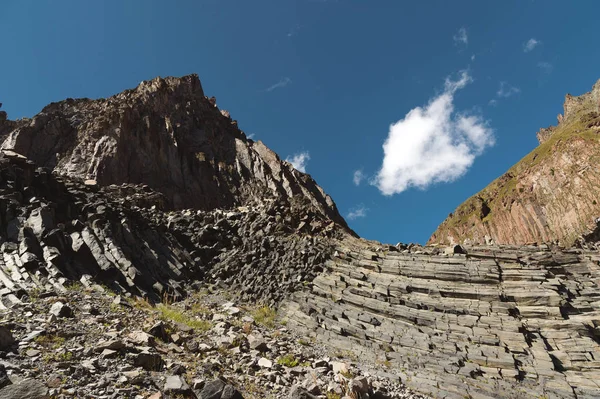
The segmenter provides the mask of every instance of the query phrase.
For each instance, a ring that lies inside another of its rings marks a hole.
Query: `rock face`
[[[370,359],[378,371],[387,370],[413,389],[441,398],[460,398],[525,397],[594,398],[600,391],[600,305],[597,299],[600,294],[600,256],[597,251],[565,250],[531,246],[514,247],[502,246],[466,247],[466,254],[442,255],[438,248],[415,248],[400,252],[363,240],[347,239],[338,243],[335,255],[326,265],[327,271],[314,279],[311,290],[296,292],[286,306],[290,326],[313,337],[319,342],[327,342],[356,359]]]
[[[102,186],[113,184],[145,184],[164,195],[168,206],[175,209],[188,208],[208,210],[238,206],[261,200],[265,190],[276,196],[288,198],[302,197],[330,219],[347,228],[331,198],[320,188],[310,176],[299,172],[260,142],[249,140],[226,111],[219,111],[213,98],[205,97],[197,74],[180,78],[159,78],[142,82],[137,88],[125,91],[107,99],[70,99],[48,105],[32,119],[8,121],[5,114],[0,115],[0,137],[6,137],[1,148],[14,150],[41,166],[50,168],[60,174],[78,178],[95,180]]]
[[[458,207],[438,228],[429,239],[429,243],[458,243],[462,242],[479,243],[493,242],[507,244],[519,244],[556,241],[570,246],[578,236],[595,227],[595,219],[600,216],[600,99],[600,80],[590,92],[578,97],[567,95],[564,106],[564,115],[559,115],[559,125],[539,131],[538,138],[540,145],[503,175]]]
[[[600,225],[582,238],[579,250],[555,246],[455,245],[448,247],[388,246],[356,238],[346,226],[331,201],[309,177],[296,171],[259,143],[248,141],[229,118],[204,97],[196,76],[177,79],[157,79],[107,100],[69,100],[48,106],[32,120],[10,121],[0,118],[0,131],[7,135],[0,158],[0,381],[10,393],[31,388],[34,395],[93,395],[99,397],[135,397],[145,389],[143,395],[205,397],[266,397],[268,390],[280,397],[323,397],[398,398],[413,394],[403,385],[436,397],[453,398],[531,397],[596,398],[600,387]],[[596,208],[585,208],[579,194],[595,206],[592,193],[599,185],[595,159],[597,85],[591,95],[570,99],[558,128],[548,131],[536,152],[468,204],[458,221],[475,219],[483,228],[445,222],[447,240],[462,241],[460,234],[472,232],[471,241],[523,241],[568,236],[581,228],[575,222]],[[224,304],[201,290],[228,298]],[[523,222],[522,209],[530,209],[532,217]]]
[[[101,187],[53,174],[10,150],[0,153],[0,294],[8,305],[16,303],[21,292],[33,289],[64,291],[64,286],[74,280],[86,284],[101,283],[116,291],[127,292],[157,300],[167,295],[173,298],[183,297],[185,286],[197,281],[213,281],[238,292],[244,300],[260,300],[274,303],[316,276],[331,251],[328,240],[346,231],[301,197],[289,199],[265,195],[253,207],[239,207],[226,211],[218,209],[212,211],[192,210],[163,212],[164,196],[145,186],[128,185]],[[56,315],[63,316],[61,307]],[[0,301],[0,310],[6,306]]]

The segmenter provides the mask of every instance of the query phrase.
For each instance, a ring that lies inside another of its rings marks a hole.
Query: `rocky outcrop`
[[[256,206],[213,211],[189,210],[164,212],[161,208],[165,197],[146,186],[127,185],[100,187],[93,181],[80,181],[64,176],[58,176],[11,151],[3,151],[0,157],[0,310],[18,302],[20,295],[33,289],[64,291],[64,285],[80,280],[84,285],[103,283],[118,292],[128,293],[158,301],[166,296],[180,299],[194,282],[210,281],[237,292],[242,299],[274,304],[321,272],[323,263],[331,252],[329,240],[344,231],[301,197],[290,199],[265,195]]]
[[[580,240],[578,250],[549,245],[389,246],[357,238],[349,231],[328,196],[306,175],[299,173],[261,144],[247,139],[225,112],[220,112],[203,94],[197,77],[155,79],[107,100],[69,100],[48,106],[32,120],[0,120],[0,133],[6,134],[0,159],[0,393],[30,388],[59,397],[90,394],[100,397],[174,397],[250,397],[317,397],[324,394],[362,398],[415,397],[403,384],[438,398],[538,397],[593,398],[600,392],[600,226]],[[595,211],[594,190],[600,186],[595,160],[597,113],[594,92],[583,101],[571,99],[560,124],[531,155],[456,212],[456,222],[445,222],[441,241],[461,241],[467,233],[472,242],[518,242],[570,238]],[[273,308],[279,307],[282,324],[275,326]]]
[[[205,97],[198,75],[190,75],[180,78],[159,78],[143,82],[137,87],[106,99],[70,99],[48,105],[35,118],[18,121],[0,121],[0,137],[6,136],[1,148],[14,150],[41,166],[50,168],[60,174],[83,179],[93,179],[103,186],[114,184],[145,184],[164,195],[169,206],[174,209],[191,208],[206,210],[246,205],[261,200],[265,190],[276,196],[285,198],[302,197],[326,217],[347,228],[333,201],[311,177],[294,169],[292,165],[283,161],[261,142],[249,140],[226,111],[219,110],[214,99]]]
[[[327,271],[315,279],[310,290],[295,293],[286,306],[289,325],[310,335],[320,342],[327,342],[356,359],[370,359],[373,369],[398,377],[410,387],[438,398],[506,398],[523,397],[594,398],[600,391],[600,280],[599,253],[579,250],[561,250],[544,246],[513,247],[497,246],[451,248],[445,253],[437,248],[416,248],[399,251],[391,247],[354,239],[348,239],[338,243],[335,255],[326,265]]]
[[[567,96],[564,107],[564,116],[559,116],[559,124],[555,127],[540,130],[537,137],[541,144],[503,175],[494,181],[487,187],[460,205],[438,228],[429,239],[429,243],[481,243],[492,242],[510,244],[540,243],[557,241],[566,246],[573,244],[577,237],[595,227],[595,220],[600,214],[600,170],[598,166],[600,159],[600,80],[590,92],[578,97]]]

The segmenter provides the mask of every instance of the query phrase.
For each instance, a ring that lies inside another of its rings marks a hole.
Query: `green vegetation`
[[[299,360],[294,357],[293,355],[289,354],[282,356],[277,360],[277,363],[281,365],[286,367],[291,368],[295,367],[299,365]]]
[[[275,328],[275,320],[277,314],[275,310],[267,306],[263,306],[258,308],[253,312],[252,311],[252,316],[257,324],[261,325],[268,328]]]
[[[484,223],[492,221],[495,215],[494,210],[510,207],[513,201],[526,194],[526,190],[521,187],[517,190],[517,186],[520,178],[537,166],[545,162],[554,155],[563,152],[574,142],[578,140],[594,143],[600,142],[600,132],[592,127],[600,125],[600,115],[588,104],[583,104],[574,114],[569,116],[568,120],[557,126],[551,136],[502,175],[477,194],[469,198],[456,209],[439,228],[440,233],[443,230],[456,230],[455,233],[464,234],[466,227],[474,225],[478,220]],[[491,211],[484,215],[481,211],[486,205]],[[549,172],[553,177],[556,172],[552,167]],[[456,231],[458,227],[462,231]],[[463,239],[469,237],[459,237]]]
[[[172,306],[160,304],[156,307],[160,313],[160,318],[165,321],[170,321],[182,324],[194,329],[197,332],[206,332],[212,327],[212,323],[208,321],[192,318],[185,314],[180,310]]]
[[[65,338],[55,335],[39,335],[34,340],[37,344],[46,348],[56,349],[62,346],[65,342]]]
[[[326,394],[326,398],[329,399],[341,399],[341,396],[338,394],[334,392],[327,392]]]
[[[70,292],[79,292],[83,290],[84,288],[84,287],[80,282],[74,281],[69,284],[64,286],[67,291]]]
[[[336,357],[342,359],[346,358],[354,361],[358,360],[358,356],[353,352],[350,350],[334,350],[331,354],[332,357]]]
[[[343,376],[348,379],[352,379],[355,376],[353,372],[349,370],[343,370],[339,373]]]

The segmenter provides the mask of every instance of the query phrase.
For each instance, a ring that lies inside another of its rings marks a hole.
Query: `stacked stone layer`
[[[349,239],[338,243],[335,257],[327,262],[327,272],[314,279],[311,291],[296,292],[285,308],[294,325],[360,359],[371,358],[374,363],[416,390],[438,397],[456,398],[471,397],[538,397],[591,398],[600,395],[600,280],[599,253],[576,250],[553,250],[546,247],[469,247],[466,254],[441,255],[431,248],[409,253],[397,252],[359,240]]]

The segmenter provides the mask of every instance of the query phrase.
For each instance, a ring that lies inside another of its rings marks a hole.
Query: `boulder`
[[[9,385],[0,389],[0,398],[13,399],[49,399],[49,389],[42,383],[33,379],[26,379],[17,384]]]

